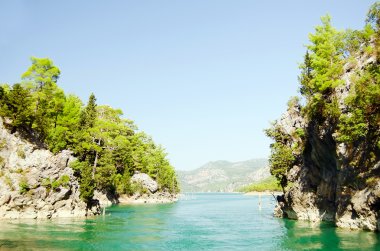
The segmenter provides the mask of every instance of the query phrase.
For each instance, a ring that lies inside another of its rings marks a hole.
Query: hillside
[[[221,160],[210,162],[192,171],[177,171],[182,192],[232,192],[241,187],[270,176],[269,171],[268,163],[266,159],[254,159],[240,162],[230,162]]]
[[[270,166],[271,172],[286,189],[284,196],[278,198],[279,202],[275,212],[278,216],[317,222],[322,220],[335,222],[337,227],[378,231],[380,227],[380,80],[380,2],[371,7],[366,20],[366,25],[363,30],[354,30],[338,31],[331,25],[330,16],[322,17],[322,25],[316,27],[315,33],[309,35],[310,40],[299,77],[301,98],[293,98],[289,101],[287,111],[265,133],[275,141],[271,146]]]
[[[268,191],[275,192],[273,191],[280,192],[281,190],[281,188],[278,183],[275,177],[271,176],[246,186],[239,188],[238,191],[241,192],[247,193],[250,192],[263,192]]]
[[[61,72],[50,59],[31,57],[32,64],[22,76],[20,83],[0,85],[0,218],[43,218],[98,214],[99,204],[119,202],[119,198],[143,198],[144,203],[151,199],[158,201],[175,200],[178,189],[175,171],[170,164],[162,147],[154,143],[153,139],[137,128],[133,121],[125,118],[122,111],[106,105],[97,104],[95,94],[91,94],[86,105],[75,95],[67,95],[57,84]],[[95,205],[92,213],[86,212]]]

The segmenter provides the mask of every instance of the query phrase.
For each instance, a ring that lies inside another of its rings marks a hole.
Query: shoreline
[[[245,196],[251,196],[266,195],[273,195],[275,196],[284,194],[281,192],[275,191],[271,192],[273,191],[262,191],[264,192],[252,191],[254,192],[249,192],[242,194]]]
[[[156,195],[154,194],[150,194],[152,195],[132,196],[127,196],[123,195],[118,198],[118,205],[132,205],[153,204],[167,204],[177,202],[179,198],[178,194],[173,195],[171,194],[160,194]]]

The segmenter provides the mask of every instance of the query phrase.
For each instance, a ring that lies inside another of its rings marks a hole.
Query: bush
[[[14,187],[12,179],[8,176],[5,176],[4,180],[5,178],[5,183],[11,190],[12,191],[16,190],[15,189],[15,187]]]
[[[5,139],[2,139],[0,142],[0,150],[1,150],[5,147],[7,143]]]
[[[116,175],[114,181],[115,181],[116,193],[120,195],[123,194],[127,194],[132,195],[133,193],[131,186],[130,179],[130,177],[128,173],[124,173],[123,175],[119,174]]]
[[[5,164],[5,159],[4,158],[0,156],[0,168],[4,166]]]
[[[288,109],[290,109],[297,106],[300,106],[300,98],[298,96],[294,96],[292,97],[291,97],[287,103]]]
[[[69,184],[70,180],[70,177],[68,175],[64,175],[62,176],[57,180],[53,180],[55,181],[51,182],[51,188],[55,190],[56,190],[60,187],[62,186],[63,187],[67,188]]]
[[[295,131],[296,134],[299,138],[303,139],[305,136],[306,135],[304,129],[300,128],[297,128]]]
[[[26,155],[24,149],[20,148],[17,150],[17,154],[20,158],[25,159],[26,157]]]
[[[131,194],[147,194],[148,192],[148,190],[147,189],[143,187],[141,183],[132,183],[131,186]]]
[[[292,149],[285,145],[277,142],[271,145],[271,154],[269,159],[270,167],[270,171],[272,175],[276,177],[282,187],[285,188],[287,185],[286,172],[292,167],[295,160],[295,158],[293,155]]]
[[[376,186],[379,180],[379,178],[377,177],[370,177],[366,179],[366,184],[371,187]]]
[[[21,174],[25,171],[23,169],[19,167],[20,168],[17,168],[15,172],[19,174]]]
[[[20,179],[19,184],[19,188],[20,194],[23,194],[30,190],[30,187],[28,183],[27,182],[27,178],[24,176]]]
[[[41,185],[45,187],[50,187],[51,189],[51,182],[50,178],[46,178],[42,180]]]

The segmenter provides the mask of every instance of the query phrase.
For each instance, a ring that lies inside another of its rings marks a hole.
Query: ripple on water
[[[107,209],[108,216],[89,219],[63,219],[40,221],[29,220],[9,221],[3,221],[0,231],[0,249],[41,250],[86,250],[90,249],[107,250],[306,250],[380,250],[379,234],[361,231],[350,231],[339,229],[328,223],[314,225],[307,222],[278,219],[273,217],[274,200],[272,196],[262,196],[261,201],[261,210],[258,205],[258,197],[252,196],[243,196],[239,194],[197,194],[188,200],[184,199],[175,204],[155,205],[113,206]]]

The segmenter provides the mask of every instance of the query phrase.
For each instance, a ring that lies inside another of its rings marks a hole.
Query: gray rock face
[[[289,109],[276,124],[284,134],[289,136],[288,146],[294,149],[296,145],[302,143],[295,135],[296,130],[300,128],[306,132],[307,136],[303,151],[294,150],[293,153],[296,157],[296,165],[288,171],[287,176],[288,180],[293,182],[293,186],[289,189],[279,201],[274,212],[276,216],[302,220],[319,221],[323,220],[336,222],[337,227],[356,229],[364,229],[374,231],[380,230],[380,179],[378,179],[380,172],[380,162],[362,165],[361,170],[351,164],[353,160],[362,159],[365,153],[365,142],[359,144],[354,148],[342,143],[337,143],[334,132],[337,125],[327,119],[321,124],[314,121],[308,121],[301,115],[299,107],[295,106]],[[332,94],[337,100],[342,113],[347,113],[344,100],[349,94],[352,76],[360,68],[369,63],[373,62],[373,58],[363,58],[358,59],[357,69],[351,69],[345,73],[342,79],[345,83]],[[365,183],[369,178],[373,178],[372,184]]]
[[[66,217],[81,217],[99,214],[100,210],[98,204],[88,210],[86,203],[80,200],[79,193],[79,183],[68,164],[75,159],[69,151],[63,151],[54,156],[50,151],[44,149],[40,149],[35,145],[24,140],[16,134],[11,134],[4,128],[2,119],[0,119],[0,218],[43,218]],[[69,178],[67,183],[59,182],[62,177]]]
[[[131,178],[131,182],[141,184],[143,187],[144,188],[148,189],[151,193],[155,193],[158,189],[158,185],[156,181],[155,181],[148,175],[144,173],[135,173]]]
[[[104,192],[106,193],[96,190],[95,189],[93,199],[98,201],[100,206],[103,207],[112,206],[110,205],[118,204],[119,202],[118,198],[112,193],[108,192]]]

